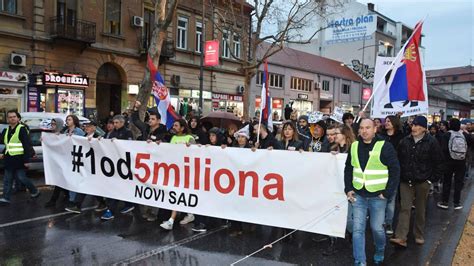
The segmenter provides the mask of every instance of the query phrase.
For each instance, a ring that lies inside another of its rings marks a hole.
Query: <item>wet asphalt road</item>
[[[123,215],[117,214],[114,220],[104,222],[100,220],[100,214],[91,210],[83,211],[80,215],[66,213],[64,209],[65,203],[60,201],[55,208],[45,208],[44,205],[53,191],[48,187],[41,187],[42,195],[37,199],[30,199],[28,193],[21,192],[14,195],[12,204],[0,206],[0,265],[101,265],[108,264],[157,265],[229,265],[284,235],[283,229],[264,226],[244,225],[244,234],[239,236],[230,236],[230,229],[224,226],[224,221],[214,221],[215,225],[205,233],[196,234],[191,231],[191,225],[180,226],[176,221],[174,231],[164,231],[159,226],[159,222],[148,222],[143,220],[138,210],[133,213]],[[460,237],[474,198],[472,177],[466,181],[463,198],[465,208],[457,212],[451,208],[445,212],[435,207],[439,194],[430,195],[428,209],[425,242],[423,246],[415,245],[412,235],[409,236],[409,248],[405,250],[395,249],[387,243],[385,265],[424,265],[428,263],[435,265],[449,265]],[[349,241],[342,239],[337,240],[337,254],[328,257],[322,254],[328,245],[328,241],[317,243],[312,241],[313,234],[297,231],[292,237],[280,242],[237,265],[352,265],[352,247]],[[373,252],[372,241],[367,239],[369,265]],[[83,207],[93,206],[92,200],[88,198]],[[42,183],[42,176],[36,176],[35,183]]]

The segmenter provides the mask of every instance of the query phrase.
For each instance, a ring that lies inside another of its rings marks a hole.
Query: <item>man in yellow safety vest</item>
[[[25,170],[30,156],[31,146],[27,130],[24,125],[20,124],[20,114],[16,111],[12,110],[7,112],[7,116],[9,127],[4,129],[0,137],[0,143],[5,145],[5,149],[0,155],[0,159],[3,159],[5,167],[3,195],[0,199],[0,203],[9,204],[11,199],[12,185],[15,174],[21,182],[28,188],[32,198],[38,197],[40,193],[39,191],[26,176]]]
[[[395,191],[399,184],[400,172],[400,167],[396,152],[393,146],[389,143],[376,136],[377,129],[373,120],[367,118],[363,118],[359,127],[359,137],[357,141],[352,144],[347,159],[345,167],[345,191],[353,209],[353,254],[356,265],[366,265],[365,242],[365,233],[367,218],[367,210],[370,214],[370,224],[375,244],[374,264],[378,265],[382,263],[384,259],[384,253],[386,241],[384,226],[385,212],[387,201]]]

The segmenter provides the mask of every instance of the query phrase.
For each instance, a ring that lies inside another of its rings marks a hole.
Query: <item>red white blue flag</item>
[[[158,111],[161,116],[161,123],[165,125],[169,130],[173,125],[174,121],[178,120],[180,117],[175,112],[171,104],[171,102],[168,88],[164,85],[164,81],[162,77],[156,67],[153,63],[149,55],[148,57],[148,65],[150,72],[150,77],[152,85],[152,90],[151,92],[154,97],[157,107]]]
[[[260,108],[261,106],[261,120],[263,124],[267,125],[267,128],[271,131],[273,130],[272,111],[272,103],[270,95],[269,85],[268,78],[269,77],[268,72],[268,65],[266,60],[264,63],[264,69],[262,82],[261,101]]]

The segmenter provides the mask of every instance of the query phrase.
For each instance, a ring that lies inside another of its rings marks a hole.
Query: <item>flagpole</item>
[[[418,29],[424,22],[427,16],[427,14],[424,19],[418,24],[413,31],[411,36],[407,40],[396,56],[395,58],[397,58],[401,55],[400,54],[404,52],[405,48],[410,41],[413,37],[414,34]],[[365,112],[366,109],[369,103],[370,103],[374,96],[376,91],[377,91],[384,80],[384,78],[381,78],[375,87],[370,97],[362,110],[362,112]],[[394,65],[395,64],[395,60],[393,60],[390,65],[387,69],[382,77],[385,77]],[[356,123],[358,123],[360,119],[360,116],[358,116]]]

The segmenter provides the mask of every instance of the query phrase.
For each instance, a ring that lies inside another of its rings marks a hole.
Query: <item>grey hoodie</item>
[[[61,133],[64,127],[64,121],[60,118],[55,118],[50,121],[55,121],[56,123],[56,131],[55,129],[54,133]]]

